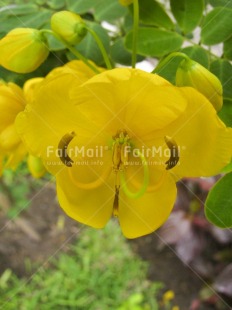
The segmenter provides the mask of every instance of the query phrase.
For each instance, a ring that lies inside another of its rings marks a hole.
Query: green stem
[[[138,0],[134,0],[133,3],[133,37],[132,54],[132,68],[135,68],[136,64],[137,54],[137,43],[138,37],[139,19],[139,4]]]
[[[91,69],[97,74],[101,72],[80,53],[72,46],[69,44],[58,35],[51,30],[47,29],[43,29],[39,31],[42,33],[47,33],[52,35],[58,40],[63,43],[70,52],[79,59],[81,60]]]
[[[112,68],[112,66],[107,53],[105,48],[101,40],[94,30],[89,27],[85,25],[85,27],[94,38],[101,52],[103,57],[108,70],[111,70]]]
[[[157,66],[152,72],[152,73],[156,73],[160,71],[160,69],[162,69],[166,64],[170,62],[170,60],[176,57],[181,57],[187,60],[191,59],[185,54],[180,52],[174,52],[168,55],[168,56],[161,60]]]
[[[137,149],[136,154],[140,157],[144,170],[144,174],[142,186],[138,192],[131,192],[127,186],[125,176],[123,170],[120,175],[121,177],[121,185],[122,189],[128,198],[136,199],[142,196],[146,191],[148,187],[149,183],[149,172],[148,163],[146,159],[143,155],[144,154],[140,153]]]

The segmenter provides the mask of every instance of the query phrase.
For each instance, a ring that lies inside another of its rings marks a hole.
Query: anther
[[[72,167],[73,160],[70,158],[67,152],[67,149],[70,143],[76,135],[75,132],[70,132],[72,133],[68,133],[63,136],[58,145],[59,155],[60,158],[63,163],[68,167]]]
[[[177,164],[180,158],[179,155],[179,151],[178,146],[174,140],[170,137],[166,136],[164,138],[165,142],[168,147],[170,151],[170,156],[169,160],[164,163],[168,166],[166,166],[166,170],[169,170],[175,167]]]

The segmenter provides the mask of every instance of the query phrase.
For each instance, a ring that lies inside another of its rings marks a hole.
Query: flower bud
[[[124,6],[128,6],[133,3],[133,0],[119,0],[120,4]]]
[[[51,19],[51,27],[53,31],[54,32],[60,36],[63,40],[70,44],[74,45],[80,42],[85,36],[87,32],[84,21],[82,19],[79,15],[72,12],[66,11],[61,11],[54,14]]]
[[[46,170],[42,162],[42,160],[38,157],[32,156],[34,155],[29,154],[28,157],[27,161],[28,167],[30,172],[34,178],[41,178],[46,172]]]
[[[30,28],[16,28],[8,33],[4,38],[0,40],[0,65],[9,70],[19,73],[28,73],[33,71],[39,67],[46,59],[49,53],[49,50],[44,35],[38,30]]]
[[[190,59],[184,59],[180,64],[177,70],[176,75],[176,86],[190,86],[194,88],[204,95],[212,104],[217,112],[222,108],[223,101],[222,92],[222,86],[220,81],[217,77],[204,67],[198,63]]]

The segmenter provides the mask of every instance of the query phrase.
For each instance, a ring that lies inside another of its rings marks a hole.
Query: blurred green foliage
[[[119,227],[115,222],[111,221],[104,230],[94,230],[87,228],[81,232],[80,237],[76,245],[72,246],[69,252],[60,254],[58,258],[52,260],[50,264],[36,270],[29,279],[19,279],[8,269],[0,276],[0,307],[9,310],[30,310],[41,309],[46,310],[55,309],[112,310],[110,309],[127,310],[156,310],[160,309],[156,298],[157,293],[163,286],[159,283],[151,283],[146,279],[148,266],[133,253],[129,245],[121,234]]]

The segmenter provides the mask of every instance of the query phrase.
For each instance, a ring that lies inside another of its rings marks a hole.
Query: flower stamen
[[[116,184],[115,189],[115,195],[113,205],[113,216],[118,217],[119,211],[119,196],[120,184],[118,187]]]
[[[67,152],[67,149],[70,143],[76,135],[75,132],[71,132],[64,135],[61,139],[58,145],[59,155],[61,161],[68,167],[72,167],[73,160],[70,158]]]
[[[169,170],[175,167],[177,164],[180,158],[179,155],[179,149],[177,143],[176,144],[175,140],[168,136],[165,136],[164,138],[165,142],[168,147],[170,151],[170,156],[169,160],[164,163],[167,164],[166,169],[167,170]]]
[[[144,176],[142,185],[139,191],[135,192],[131,192],[127,186],[124,171],[121,171],[121,180],[122,188],[127,197],[134,199],[137,199],[141,197],[147,190],[149,183],[149,172],[148,163],[146,159],[142,153],[137,150],[136,151],[137,155],[140,157],[142,165],[143,165]]]

